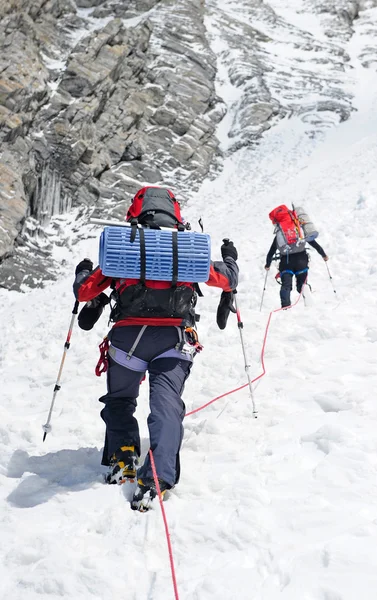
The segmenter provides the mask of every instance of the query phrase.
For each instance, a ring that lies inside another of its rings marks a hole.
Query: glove
[[[110,303],[110,299],[103,291],[102,293],[91,301],[90,300],[87,304],[93,303],[95,302],[103,307]]]
[[[271,266],[265,265],[264,269],[267,271],[271,268],[269,267]]]
[[[230,312],[236,313],[236,309],[233,305],[233,292],[225,292],[223,291],[221,295],[220,302],[217,311],[217,319],[216,317],[218,327],[222,330],[225,329]]]
[[[323,259],[326,263],[329,259],[329,258],[327,255],[323,257]]]
[[[102,313],[105,306],[110,302],[110,298],[106,294],[102,292],[101,294],[85,304],[81,310],[78,316],[78,324],[80,328],[87,331],[91,330],[100,317]]]
[[[237,261],[238,257],[238,253],[232,241],[225,239],[223,244],[221,247],[221,254],[224,261],[226,257],[230,257]]]
[[[92,271],[93,269],[93,264],[91,260],[87,258],[86,258],[80,262],[76,267],[75,274],[77,277],[77,274],[85,270]]]

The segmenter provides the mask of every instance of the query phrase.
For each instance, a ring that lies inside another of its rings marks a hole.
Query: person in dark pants
[[[183,435],[182,423],[185,413],[185,406],[181,398],[185,382],[189,375],[192,364],[192,356],[183,354],[175,348],[179,342],[179,333],[176,327],[154,326],[146,326],[135,350],[138,362],[132,363],[132,357],[128,362],[126,357],[143,327],[130,325],[126,327],[114,327],[109,334],[108,338],[111,344],[109,351],[109,363],[107,385],[109,392],[99,400],[106,405],[100,413],[106,425],[106,439],[104,451],[103,463],[108,465],[113,455],[117,456],[118,450],[125,446],[135,448],[136,455],[140,456],[140,440],[138,422],[134,416],[140,385],[148,369],[150,390],[149,399],[151,412],[148,418],[151,445],[159,477],[172,488],[179,479],[179,451]],[[139,469],[138,476],[144,481],[153,477],[148,453],[144,465]],[[116,483],[123,474],[116,468],[115,477],[110,473],[110,483]]]
[[[137,470],[141,449],[138,423],[134,415],[140,386],[148,371],[150,413],[148,417],[149,436],[161,492],[171,488],[178,482],[180,474],[179,453],[183,437],[183,421],[185,414],[185,406],[182,397],[184,386],[192,367],[194,357],[201,349],[195,328],[195,306],[197,299],[197,289],[195,284],[178,282],[173,287],[170,282],[127,279],[113,279],[104,275],[99,267],[95,268],[89,259],[84,259],[76,267],[74,287],[76,298],[81,302],[90,302],[100,298],[106,288],[113,287],[112,297],[117,301],[110,314],[114,324],[108,335],[104,351],[103,362],[107,367],[107,393],[99,399],[105,405],[100,414],[106,425],[106,432],[102,463],[110,467],[107,482],[111,484],[122,483],[137,476],[139,482],[130,507],[136,510],[145,511],[157,493],[148,453],[142,466]],[[237,251],[233,243],[227,240],[221,247],[222,261],[211,262],[207,285],[217,287],[228,293],[236,289],[238,282]],[[169,203],[175,197],[165,198],[162,189],[153,188],[153,196],[147,193],[145,188],[135,195],[133,206],[142,201],[154,202],[153,217],[160,209],[164,219],[168,217]],[[174,214],[182,224],[178,206],[174,204]],[[134,214],[141,209],[135,208]]]
[[[290,296],[292,289],[292,282],[294,275],[296,278],[296,290],[301,294],[302,287],[307,279],[309,267],[308,268],[309,258],[306,250],[293,251],[280,256],[279,269],[281,280],[280,296],[282,309],[291,306]],[[265,270],[269,270],[274,256],[277,250],[278,250],[276,236],[275,236],[266,258]],[[306,242],[317,251],[322,257],[325,262],[329,259],[322,247],[316,241]]]

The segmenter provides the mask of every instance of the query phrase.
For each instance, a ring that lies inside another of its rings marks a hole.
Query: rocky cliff
[[[49,244],[42,229],[52,216],[79,206],[97,210],[105,216],[122,216],[131,194],[143,183],[174,185],[180,189],[192,187],[208,172],[218,145],[214,133],[215,125],[221,117],[214,88],[216,59],[208,44],[203,23],[203,5],[200,0],[115,2],[56,0],[15,0],[2,9],[0,32],[1,51],[0,114],[1,155],[0,162],[0,255],[2,259],[2,285],[19,286],[22,281],[32,284],[44,277]],[[64,239],[64,232],[56,231],[56,237]]]
[[[174,187],[184,198],[222,161],[215,129],[227,111],[228,100],[221,98],[221,85],[225,77],[237,91],[227,135],[229,144],[221,150],[232,152],[244,144],[254,143],[278,119],[296,114],[308,123],[308,135],[317,135],[323,129],[347,118],[352,110],[352,95],[345,84],[349,59],[346,48],[360,11],[376,3],[372,0],[309,0],[303,4],[303,15],[317,14],[323,22],[327,40],[317,40],[311,31],[289,20],[279,10],[279,1],[252,0],[236,3],[211,0],[32,0],[10,0],[0,5],[0,285],[16,290],[25,285],[37,285],[57,273],[59,266],[50,257],[52,244],[66,244],[65,224],[57,216],[68,213],[76,220],[93,214],[121,219],[131,196],[142,184],[160,184]],[[223,76],[215,78],[220,65]]]

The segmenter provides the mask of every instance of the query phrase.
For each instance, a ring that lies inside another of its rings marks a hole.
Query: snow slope
[[[291,310],[273,314],[265,358],[267,373],[254,390],[260,418],[253,420],[247,388],[186,419],[182,461],[182,479],[165,504],[170,529],[181,600],[374,600],[377,596],[377,414],[374,395],[377,384],[377,278],[375,233],[377,180],[377,93],[375,71],[363,69],[358,59],[371,43],[370,22],[377,21],[376,8],[365,13],[349,46],[353,67],[352,89],[358,109],[349,120],[319,139],[307,135],[307,125],[298,118],[285,119],[265,134],[259,145],[242,149],[226,159],[223,172],[215,182],[206,181],[197,195],[189,201],[185,216],[193,223],[201,215],[217,249],[224,236],[232,238],[239,250],[241,274],[238,297],[253,377],[261,372],[259,358],[269,311],[279,307],[278,288],[269,274],[263,309],[259,310],[265,272],[262,267],[273,236],[267,213],[278,203],[302,200],[321,231],[319,241],[328,253],[335,294],[322,258],[312,250],[310,276],[313,293]],[[43,445],[41,426],[46,420],[73,306],[71,275],[53,286],[20,294],[0,290],[2,334],[0,369],[2,392],[0,432],[0,599],[27,600],[68,598],[78,600],[164,600],[174,597],[160,508],[147,514],[132,513],[127,505],[133,486],[103,486],[100,463],[103,429],[97,399],[105,391],[105,380],[94,377],[97,347],[108,328],[104,316],[92,333],[74,330],[53,415],[52,431]],[[188,411],[245,382],[243,359],[235,319],[231,317],[226,331],[220,333],[214,321],[219,292],[207,287],[200,303],[201,320],[199,331],[205,350],[198,357],[184,394]],[[85,255],[97,255],[97,240],[92,237],[75,247],[75,255],[59,250],[72,266]],[[147,452],[147,384],[142,385],[138,413]]]

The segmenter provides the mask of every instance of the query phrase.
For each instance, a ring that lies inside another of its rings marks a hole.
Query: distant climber
[[[309,257],[306,251],[306,243],[313,247],[322,257],[324,261],[330,260],[322,247],[313,239],[319,235],[314,228],[307,215],[300,207],[290,211],[284,204],[271,211],[269,215],[272,222],[275,226],[275,236],[267,255],[264,269],[269,270],[275,253],[278,251],[280,260],[279,265],[279,270],[281,281],[280,295],[282,308],[288,308],[291,304],[290,296],[292,289],[292,282],[294,275],[296,279],[296,289],[300,294],[304,284],[307,280],[309,267]]]

